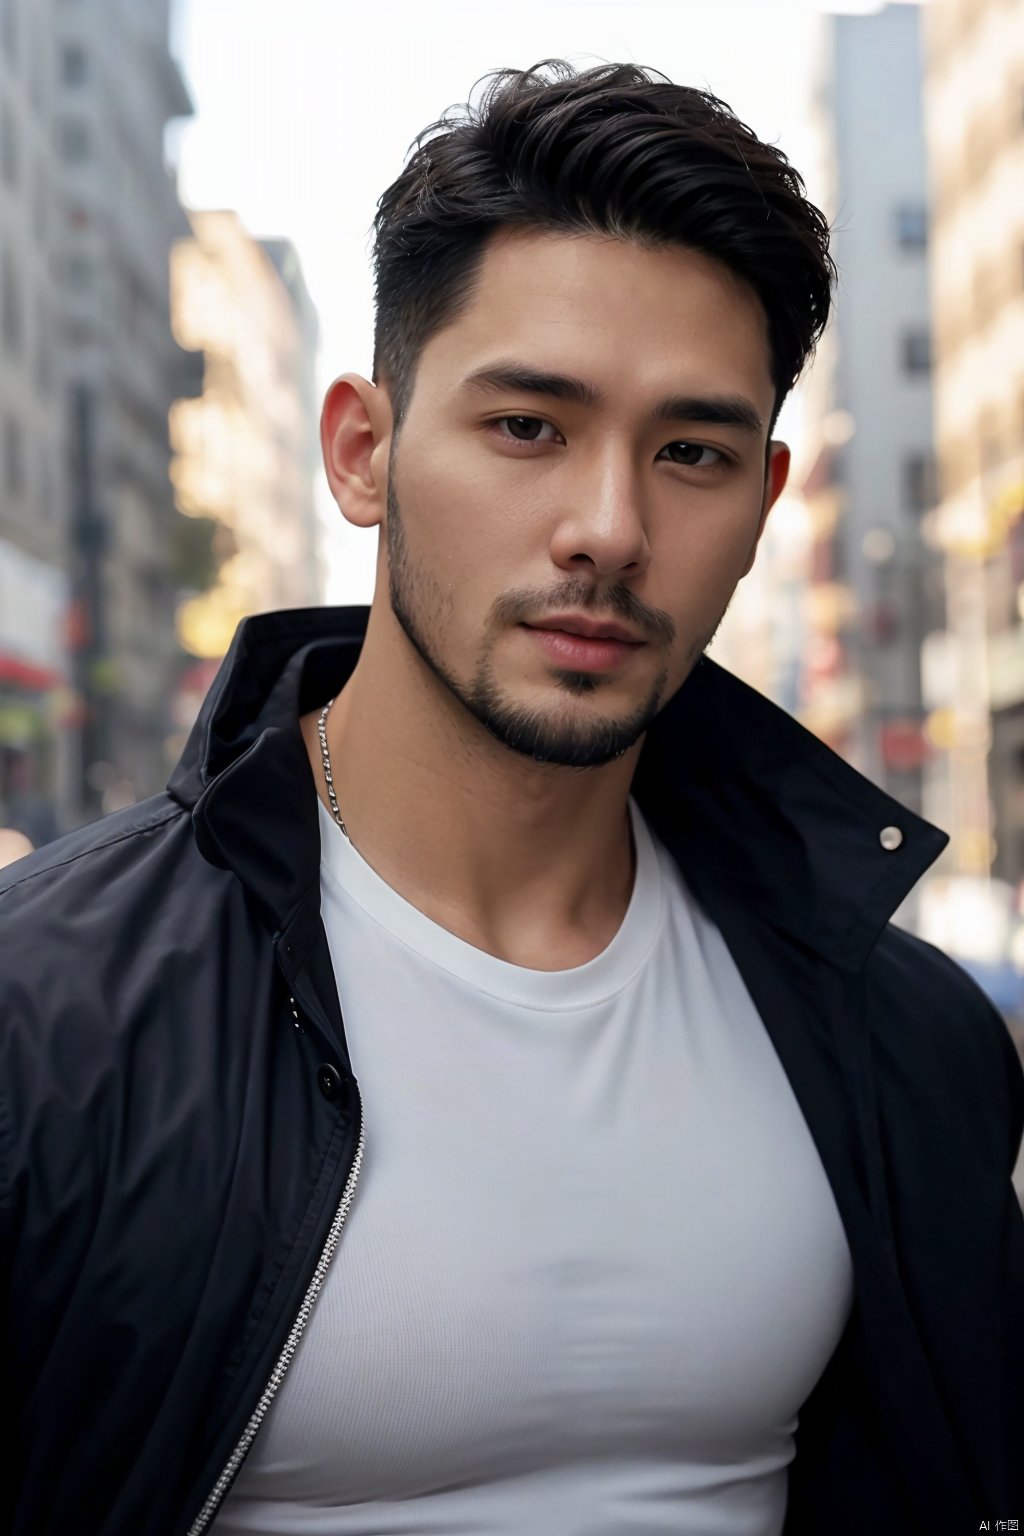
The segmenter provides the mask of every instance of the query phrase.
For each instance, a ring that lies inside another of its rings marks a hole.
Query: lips
[[[526,626],[533,629],[549,632],[560,632],[581,637],[588,640],[605,640],[616,641],[626,644],[637,645],[645,643],[623,626],[613,622],[594,621],[572,615],[556,615]]]
[[[617,633],[609,635],[608,630],[614,626],[593,625],[588,627],[597,633],[580,633],[578,629],[570,630],[564,626],[569,621],[560,618],[545,621],[544,625],[523,625],[524,632],[532,635],[550,660],[564,670],[600,673],[613,671],[622,666],[642,648],[643,642],[620,638],[624,631],[615,626]]]

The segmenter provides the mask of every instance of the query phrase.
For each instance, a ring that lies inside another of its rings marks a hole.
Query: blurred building
[[[57,809],[69,806],[71,769],[63,726],[73,707],[64,621],[68,602],[68,524],[60,390],[55,366],[53,253],[56,173],[53,131],[53,0],[32,0],[32,4],[4,4],[0,10],[0,823],[18,824],[38,843],[56,834]]]
[[[172,412],[173,478],[178,505],[192,529],[193,590],[178,610],[178,630],[183,646],[193,657],[214,660],[224,656],[240,618],[253,612],[321,603],[322,587],[314,493],[318,417],[314,379],[318,324],[292,246],[282,241],[262,243],[250,237],[233,211],[192,212],[192,236],[176,243],[172,261],[172,316],[175,335],[183,347],[201,351],[204,360],[202,393],[176,402]],[[183,692],[191,701],[202,694],[202,667],[184,679]],[[179,699],[179,730],[187,729],[190,704]]]
[[[1013,888],[1024,882],[1024,0],[933,0],[925,13],[927,50],[926,117],[930,157],[933,218],[931,231],[936,364],[934,382],[940,500],[930,530],[946,561],[947,619],[928,639],[924,658],[932,734],[942,749],[929,772],[929,812],[953,833],[947,864],[958,876],[987,881],[990,872]]]
[[[934,501],[926,159],[922,109],[921,11],[916,5],[892,4],[873,14],[826,17],[817,107],[827,147],[824,198],[839,275],[834,317],[807,381],[806,406],[812,449],[802,489],[809,516],[812,545],[801,719],[876,782],[914,810],[922,805],[922,769],[930,748],[922,729],[921,643],[942,612],[941,562],[922,537],[922,520]]]
[[[321,397],[317,374],[317,363],[319,352],[319,318],[306,284],[295,246],[287,239],[265,239],[260,242],[274,264],[291,298],[300,344],[296,364],[295,382],[301,405],[307,476],[303,519],[308,529],[306,547],[308,590],[318,595],[310,600],[319,603],[324,601],[325,574],[321,526],[315,510],[315,485],[323,470],[319,433]]]
[[[709,652],[713,659],[793,715],[800,716],[808,647],[807,597],[812,547],[812,529],[808,508],[800,495],[785,492],[773,507],[762,534],[753,567],[740,584]],[[777,437],[787,440],[787,429],[781,420]]]
[[[81,715],[78,749],[78,819],[86,819],[159,790],[167,780],[171,696],[181,661],[174,631],[176,515],[169,478],[168,413],[171,401],[187,391],[188,362],[170,337],[168,267],[171,244],[187,227],[163,153],[166,122],[191,113],[191,103],[168,47],[168,0],[80,0],[53,6],[51,67],[56,91],[54,137],[58,161],[57,280],[60,286],[60,350],[69,474],[73,644]]]

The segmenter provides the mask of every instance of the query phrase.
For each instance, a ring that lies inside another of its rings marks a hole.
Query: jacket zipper
[[[322,1286],[352,1202],[363,1155],[365,1138],[361,1098],[356,1088],[359,1107],[359,1135],[353,1162],[321,1255],[294,1322],[264,1390],[229,1459],[188,1531],[188,1536],[201,1536],[208,1528],[246,1457],[293,1358]]]

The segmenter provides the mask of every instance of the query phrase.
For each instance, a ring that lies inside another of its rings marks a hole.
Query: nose
[[[610,455],[599,464],[596,474],[583,477],[566,490],[562,503],[565,510],[554,528],[551,541],[551,554],[555,564],[564,569],[576,571],[590,565],[598,576],[637,576],[647,568],[650,554],[645,512],[635,470],[626,460],[625,454]]]

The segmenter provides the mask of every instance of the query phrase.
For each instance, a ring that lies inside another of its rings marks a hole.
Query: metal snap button
[[[899,848],[903,841],[903,833],[897,826],[887,826],[881,830],[879,837],[880,845],[887,851],[893,851]]]
[[[323,1096],[328,1100],[333,1100],[340,1094],[342,1085],[340,1076],[336,1067],[331,1064],[321,1064],[317,1070],[317,1084]]]

